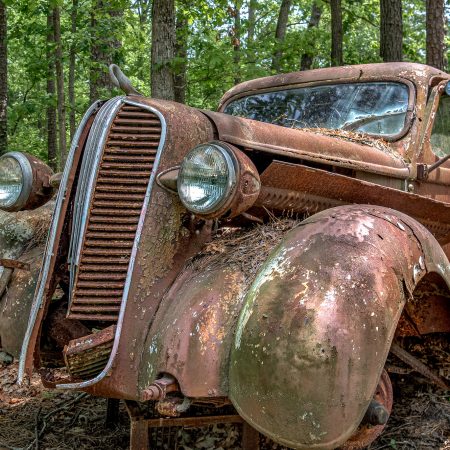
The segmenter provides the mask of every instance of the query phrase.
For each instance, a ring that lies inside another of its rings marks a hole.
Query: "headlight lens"
[[[18,152],[11,152],[0,157],[0,208],[9,211],[17,211],[25,204],[29,197],[31,190],[33,178],[32,173],[32,169],[29,160],[22,154]]]
[[[14,158],[6,156],[0,159],[0,207],[5,209],[11,207],[18,199],[22,190],[23,184],[23,174],[19,162]]]
[[[236,183],[236,168],[230,152],[226,148],[214,143],[210,143],[197,146],[186,155],[181,166],[178,178],[178,192],[181,200],[188,210],[198,214],[208,214],[214,212],[226,202],[230,195]]]

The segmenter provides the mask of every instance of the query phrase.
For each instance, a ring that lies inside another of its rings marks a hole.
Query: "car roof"
[[[348,81],[363,81],[402,78],[410,81],[416,85],[421,85],[427,88],[432,78],[450,79],[450,75],[435,68],[423,64],[403,62],[394,62],[390,63],[378,63],[326,68],[295,72],[284,74],[275,75],[244,82],[235,86],[225,93],[220,102],[219,109],[232,97],[252,94],[260,90],[275,89],[282,87],[293,86],[305,83],[319,82]]]

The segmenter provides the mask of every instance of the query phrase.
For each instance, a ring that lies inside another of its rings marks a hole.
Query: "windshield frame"
[[[405,85],[408,89],[408,104],[405,117],[405,122],[403,128],[397,133],[393,135],[386,135],[363,133],[366,135],[375,139],[381,139],[388,142],[393,142],[402,139],[409,131],[412,126],[415,115],[415,108],[417,92],[415,86],[410,80],[399,77],[381,77],[368,77],[360,80],[356,80],[352,78],[340,79],[332,79],[309,82],[275,86],[268,88],[245,91],[232,96],[226,100],[223,104],[221,104],[218,111],[228,115],[224,111],[230,103],[241,98],[280,91],[284,91],[301,88],[321,86],[328,86],[340,84],[356,84],[380,82],[391,82]],[[255,119],[244,118],[248,120],[253,120]],[[297,129],[301,131],[302,127]],[[275,125],[283,127],[283,125],[279,125]]]

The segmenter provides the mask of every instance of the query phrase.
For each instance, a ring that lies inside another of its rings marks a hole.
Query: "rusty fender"
[[[426,229],[412,218],[388,208],[364,205],[352,205],[329,209],[312,216],[287,234],[262,267],[247,293],[236,330],[230,363],[229,395],[240,415],[255,428],[279,443],[298,449],[333,449],[344,443],[357,428],[371,400],[386,359],[403,306],[422,277],[428,272],[437,272],[449,286],[449,263],[437,241]]]
[[[191,397],[226,397],[228,393],[228,379],[230,351],[234,338],[234,331],[245,294],[245,279],[239,269],[232,267],[222,267],[199,271],[189,265],[179,276],[164,298],[149,332],[144,348],[139,380],[140,392],[162,373],[168,373],[176,378],[184,395]]]
[[[11,212],[0,211],[0,258],[5,260],[1,262],[6,266],[0,265],[0,348],[18,358],[28,322],[28,318],[41,265],[46,236],[54,205],[52,201],[45,205],[37,209],[29,211]]]

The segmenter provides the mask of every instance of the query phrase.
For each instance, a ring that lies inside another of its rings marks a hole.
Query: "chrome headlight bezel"
[[[233,197],[237,184],[239,168],[238,162],[233,152],[226,146],[214,141],[196,146],[186,155],[180,167],[177,183],[177,188],[179,197],[183,205],[191,212],[203,216],[209,216],[223,210]],[[190,157],[197,152],[211,148],[217,151],[222,158],[227,170],[227,180],[224,191],[218,199],[205,208],[197,208],[193,203],[189,202],[183,192],[183,184],[185,180],[183,176],[183,170],[185,170]]]
[[[29,199],[32,192],[33,182],[33,172],[30,161],[23,153],[17,152],[8,152],[0,157],[0,165],[2,160],[9,158],[14,159],[18,164],[22,173],[22,184],[20,193],[16,200],[12,204],[7,206],[2,206],[0,202],[0,209],[7,211],[18,211],[24,207]]]
[[[52,196],[54,191],[49,182],[53,173],[52,169],[39,159],[26,153],[20,152],[8,152],[0,157],[0,165],[3,158],[13,158],[18,165],[22,173],[22,184],[20,192],[17,198],[12,204],[5,206],[0,205],[0,209],[9,212],[15,212],[30,209],[34,209],[46,203]]]

